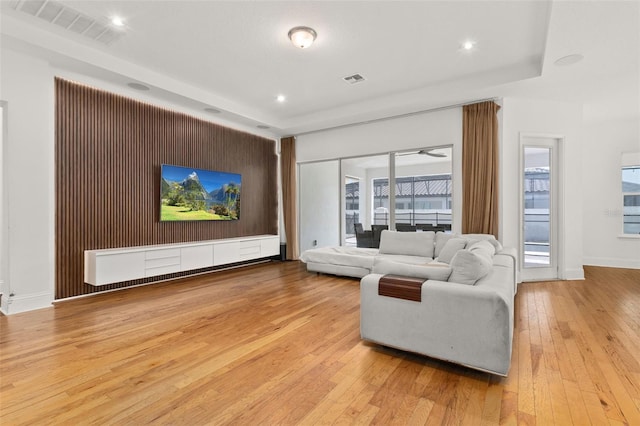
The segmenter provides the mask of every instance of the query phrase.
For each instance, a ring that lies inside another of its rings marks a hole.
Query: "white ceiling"
[[[640,2],[588,1],[407,1],[314,1],[55,1],[107,25],[109,16],[120,15],[127,26],[112,43],[104,44],[22,12],[25,2],[9,1],[2,2],[2,47],[30,51],[49,59],[54,66],[122,85],[136,81],[152,87],[148,95],[200,110],[208,106],[223,111],[215,116],[247,126],[268,125],[275,135],[296,134],[482,99],[507,96],[532,97],[586,103],[604,101],[613,97],[622,112],[638,108]],[[290,28],[300,25],[312,26],[319,34],[315,43],[306,51],[294,47],[286,36]],[[561,67],[553,64],[556,59],[574,53],[584,54],[584,60],[574,65]],[[350,86],[341,79],[357,72],[367,81]],[[461,43],[471,39],[478,47],[469,52],[461,50]],[[281,93],[288,98],[281,104],[274,99]]]

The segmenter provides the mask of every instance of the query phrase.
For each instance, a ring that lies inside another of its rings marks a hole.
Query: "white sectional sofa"
[[[388,273],[387,269],[391,263],[405,264],[406,269],[403,275],[432,277],[428,274],[434,268],[421,268],[416,266],[440,266],[444,263],[448,265],[457,251],[479,241],[488,241],[494,246],[496,252],[513,257],[515,262],[516,253],[514,249],[505,249],[493,235],[479,234],[456,234],[430,231],[424,232],[399,232],[384,230],[381,235],[380,249],[338,246],[340,247],[326,247],[308,250],[302,253],[300,260],[306,264],[308,271],[361,278],[371,273]],[[401,265],[394,265],[396,270]]]
[[[310,271],[362,277],[361,284],[361,335],[363,339],[384,345],[464,365],[476,369],[504,376],[508,374],[511,358],[514,316],[514,297],[517,290],[516,277],[516,251],[511,248],[504,248],[493,236],[478,234],[461,235],[427,232],[420,233],[384,231],[381,237],[380,249],[338,248],[309,250],[301,256]],[[380,294],[380,280],[385,274],[419,278],[423,283],[419,289],[421,301],[407,300]]]

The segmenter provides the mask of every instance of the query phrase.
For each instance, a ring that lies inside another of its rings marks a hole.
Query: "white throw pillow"
[[[496,239],[494,235],[488,234],[463,234],[462,237],[471,240],[484,240],[490,242],[495,248],[496,253],[502,251],[503,247],[501,243]]]
[[[465,248],[470,251],[487,257],[490,259],[492,259],[496,251],[495,246],[487,240],[481,240],[475,242],[469,246]]]
[[[434,242],[435,234],[433,231],[423,232],[402,232],[383,230],[381,234],[379,253],[384,254],[407,255],[434,258]]]
[[[456,253],[460,250],[464,249],[467,242],[464,238],[454,238],[449,239],[439,252],[439,254],[437,258],[439,262],[442,262],[448,264],[450,263]]]
[[[435,263],[415,264],[410,264],[397,262],[377,257],[374,259],[374,264],[372,272],[380,274],[389,274],[420,278],[443,281],[447,281],[452,271],[448,265]]]
[[[491,271],[492,265],[491,259],[468,250],[459,250],[453,258],[450,264],[452,271],[448,281],[462,284],[473,285],[480,279],[485,276]]]

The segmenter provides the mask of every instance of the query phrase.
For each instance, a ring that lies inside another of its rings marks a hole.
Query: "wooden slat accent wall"
[[[84,250],[194,241],[278,233],[277,201],[277,157],[273,140],[227,128],[206,121],[93,88],[56,78],[56,145],[55,149],[56,203],[56,299],[113,289],[161,279],[177,277],[185,274],[174,274],[98,287],[84,284]],[[160,222],[160,164],[169,164],[242,174],[242,201],[240,221]]]

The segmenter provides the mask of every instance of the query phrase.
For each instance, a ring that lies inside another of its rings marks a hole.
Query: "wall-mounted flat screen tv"
[[[212,220],[238,220],[240,216],[241,175],[239,174],[162,164],[161,169],[161,183],[160,196],[161,200],[160,215],[160,221],[189,221]]]

